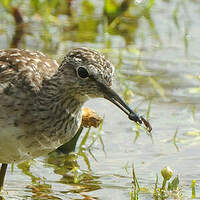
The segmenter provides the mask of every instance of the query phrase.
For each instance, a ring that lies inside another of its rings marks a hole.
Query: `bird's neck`
[[[81,110],[82,106],[84,102],[78,101],[73,95],[72,88],[70,87],[66,88],[60,80],[61,79],[55,79],[53,78],[45,82],[39,94],[37,99],[37,103],[38,109],[41,109],[42,111],[46,111],[53,115],[58,116],[63,112],[76,116]]]
[[[56,79],[55,80],[51,79],[51,80],[46,81],[41,89],[40,93],[38,95],[35,105],[36,112],[35,112],[37,119],[37,123],[39,123],[41,128],[41,132],[44,130],[50,134],[55,132],[61,135],[68,132],[67,138],[64,138],[65,141],[69,140],[75,133],[79,127],[81,123],[82,115],[82,107],[84,102],[79,101],[73,96],[71,91],[71,87],[68,88],[64,87],[60,80]]]

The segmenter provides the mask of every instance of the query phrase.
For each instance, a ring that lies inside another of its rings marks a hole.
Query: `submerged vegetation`
[[[200,128],[199,122],[200,112],[199,99],[200,95],[199,52],[199,12],[200,6],[198,1],[179,0],[175,1],[169,0],[107,0],[101,1],[88,0],[0,0],[0,44],[1,48],[25,48],[41,51],[56,59],[62,58],[71,47],[86,46],[97,49],[110,58],[116,69],[116,80],[114,86],[131,106],[153,124],[153,133],[148,138],[144,129],[134,124],[129,123],[122,113],[118,113],[110,105],[103,102],[99,110],[94,106],[98,113],[105,116],[104,122],[97,128],[81,129],[74,141],[72,146],[65,147],[66,152],[55,151],[45,157],[17,165],[10,180],[15,180],[15,173],[20,182],[12,183],[6,195],[23,199],[67,199],[109,199],[109,194],[114,198],[135,200],[140,199],[181,199],[198,198],[199,186],[199,160]],[[175,172],[171,171],[166,165],[171,166]],[[43,172],[43,168],[48,168],[48,172]],[[94,101],[88,106],[96,105]],[[131,167],[128,163],[135,163]],[[176,176],[171,177],[172,173]]]

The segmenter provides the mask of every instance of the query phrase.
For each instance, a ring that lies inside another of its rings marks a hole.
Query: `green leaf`
[[[177,175],[171,182],[172,183],[168,183],[168,191],[174,191],[178,189],[179,181],[179,179]]]
[[[93,15],[95,7],[94,6],[90,1],[86,0],[84,0],[82,3],[82,8],[84,17],[86,14],[86,16],[89,15]]]
[[[192,183],[191,188],[192,186],[192,199],[196,198],[196,191],[195,190],[196,180],[193,180]]]
[[[104,12],[108,14],[113,14],[117,12],[118,10],[118,4],[114,1],[116,0],[105,0],[104,5]]]

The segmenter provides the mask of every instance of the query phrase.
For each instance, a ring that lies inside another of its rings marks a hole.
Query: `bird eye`
[[[79,67],[77,71],[79,77],[82,78],[87,78],[89,75],[88,71],[83,67]]]

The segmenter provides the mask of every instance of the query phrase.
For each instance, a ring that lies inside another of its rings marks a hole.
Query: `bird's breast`
[[[63,144],[71,140],[78,130],[81,122],[81,113],[73,114],[69,114],[63,112],[63,116],[57,119],[57,116],[53,116],[49,113],[49,117],[43,118],[39,117],[39,112],[37,116],[28,112],[19,112],[18,108],[10,109],[16,111],[9,114],[9,107],[0,107],[1,116],[0,117],[0,163],[5,163],[18,162],[44,155],[54,150]],[[20,118],[20,113],[24,116]]]

